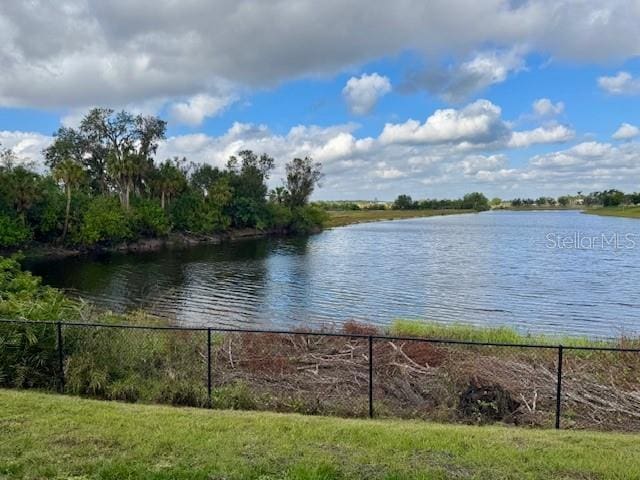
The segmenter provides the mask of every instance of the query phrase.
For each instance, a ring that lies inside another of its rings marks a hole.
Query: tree
[[[490,208],[488,200],[484,194],[477,192],[474,192],[464,195],[462,202],[462,209],[472,209],[478,211],[488,210]]]
[[[238,153],[239,158],[232,156],[227,163],[229,179],[229,183],[233,193],[233,197],[228,208],[230,214],[236,227],[260,227],[267,215],[266,210],[266,200],[268,189],[266,182],[274,166],[274,159],[264,153],[259,156],[249,150],[243,150]]]
[[[62,236],[62,241],[64,241],[68,231],[72,193],[72,189],[78,186],[84,178],[85,174],[81,164],[71,157],[67,157],[56,164],[53,173],[55,179],[62,182],[64,186],[66,197],[65,219]]]
[[[286,174],[286,188],[288,192],[286,196],[286,200],[289,206],[293,208],[303,206],[307,204],[312,193],[322,178],[321,165],[319,162],[315,162],[308,156],[303,159],[295,158],[285,166]]]
[[[160,193],[161,209],[165,209],[166,203],[170,202],[171,198],[186,188],[187,183],[186,174],[181,166],[185,163],[185,159],[180,160],[177,156],[173,160],[169,159],[165,160],[154,173],[154,177],[152,181],[153,189]]]
[[[400,194],[396,199],[393,204],[393,209],[401,210],[405,210],[412,209],[414,205],[414,203],[410,195]]]
[[[23,224],[26,225],[26,213],[33,203],[39,196],[38,182],[39,178],[38,174],[22,166],[12,167],[9,173],[7,185],[10,197],[13,199],[15,209]]]
[[[226,175],[226,173],[222,171],[217,167],[214,167],[208,164],[194,165],[192,171],[190,178],[191,187],[198,191],[204,196],[208,196],[211,189],[219,179]]]
[[[276,204],[283,205],[287,203],[288,201],[289,192],[287,190],[284,186],[278,186],[269,193],[269,198],[271,202]]]
[[[491,202],[490,202],[492,206],[497,206],[501,205],[502,201],[501,198],[497,197],[493,197],[495,198],[492,198]]]
[[[61,162],[69,158],[84,166],[85,173],[88,178],[88,183],[92,191],[97,194],[107,194],[109,187],[106,169],[107,149],[98,136],[91,131],[62,127],[54,134],[55,140],[50,146],[43,150],[46,165],[52,170]]]
[[[81,131],[89,143],[91,150],[101,152],[106,152],[106,164],[108,173],[119,192],[121,203],[125,209],[129,209],[131,192],[136,186],[140,187],[144,180],[144,174],[148,172],[152,161],[151,156],[156,152],[159,141],[165,138],[166,122],[155,117],[135,116],[125,111],[114,113],[113,109],[101,108],[94,108],[83,119],[80,126]]]

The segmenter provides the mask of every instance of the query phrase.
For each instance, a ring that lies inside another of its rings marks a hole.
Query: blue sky
[[[89,107],[103,106],[160,116],[168,121],[167,137],[157,156],[185,155],[191,160],[223,165],[227,157],[243,147],[268,152],[279,164],[272,183],[278,184],[284,163],[295,156],[310,155],[324,164],[325,181],[315,197],[329,199],[392,198],[403,192],[417,197],[452,197],[475,190],[503,197],[553,195],[610,188],[640,191],[640,6],[634,1],[547,0],[470,2],[465,0],[422,2],[408,0],[369,12],[366,2],[355,0],[320,3],[310,1],[178,2],[68,0],[63,2],[9,2],[0,6],[0,142],[26,161],[41,163],[40,153],[61,125],[75,127]]]

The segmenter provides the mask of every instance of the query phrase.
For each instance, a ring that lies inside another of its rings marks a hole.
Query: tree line
[[[47,171],[39,171],[33,166],[20,161],[11,149],[0,149],[0,248],[21,247],[33,241],[79,246],[106,245],[148,237],[164,236],[173,231],[201,234],[212,234],[234,229],[250,228],[288,233],[304,233],[321,226],[325,215],[322,209],[309,205],[309,198],[321,180],[321,165],[310,158],[295,158],[286,164],[282,186],[269,191],[267,183],[275,167],[275,160],[267,154],[244,150],[229,158],[224,169],[178,157],[157,161],[155,157],[160,141],[165,138],[166,122],[158,117],[138,115],[106,108],[94,108],[82,120],[78,128],[61,127],[54,135],[54,142],[43,151]]]
[[[536,199],[530,198],[516,198],[510,201],[511,206],[516,207],[539,206],[560,206],[565,207],[570,206],[581,205],[595,207],[614,207],[623,205],[627,206],[640,204],[640,193],[625,193],[616,189],[610,189],[608,190],[591,192],[585,195],[579,192],[575,195],[563,195],[556,198],[543,196]]]
[[[436,199],[414,200],[408,195],[399,195],[393,203],[391,208],[399,210],[410,210],[415,209],[419,210],[430,209],[460,209],[480,211],[490,210],[489,202],[483,193],[473,192],[464,195],[461,199]]]

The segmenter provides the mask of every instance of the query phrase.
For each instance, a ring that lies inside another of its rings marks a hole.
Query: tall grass
[[[459,323],[449,324],[402,319],[398,319],[393,322],[388,331],[391,335],[464,341],[496,343],[519,344],[559,345],[577,347],[625,347],[640,346],[640,338],[622,338],[614,340],[601,340],[584,337],[559,336],[535,334],[524,334],[511,327],[505,326],[483,327]]]

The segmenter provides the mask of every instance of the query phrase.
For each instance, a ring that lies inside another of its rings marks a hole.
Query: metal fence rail
[[[556,368],[554,389],[555,393],[555,429],[561,429],[563,398],[563,366],[566,360],[565,356],[568,351],[589,352],[640,353],[640,348],[621,348],[600,346],[573,346],[542,344],[487,342],[404,336],[399,336],[359,333],[277,330],[261,329],[248,329],[217,327],[190,327],[93,323],[36,321],[5,319],[0,319],[0,324],[31,325],[48,325],[54,328],[56,337],[55,346],[57,354],[57,384],[60,392],[65,392],[65,340],[64,331],[68,328],[130,330],[156,332],[172,332],[205,333],[202,342],[205,347],[204,361],[206,362],[206,385],[207,399],[206,406],[212,408],[213,380],[213,334],[250,334],[260,336],[268,335],[283,336],[302,336],[314,338],[340,338],[363,341],[366,345],[367,413],[371,419],[376,415],[374,395],[375,381],[375,342],[404,342],[445,346],[509,349],[530,349],[548,352],[557,351],[555,363]]]

